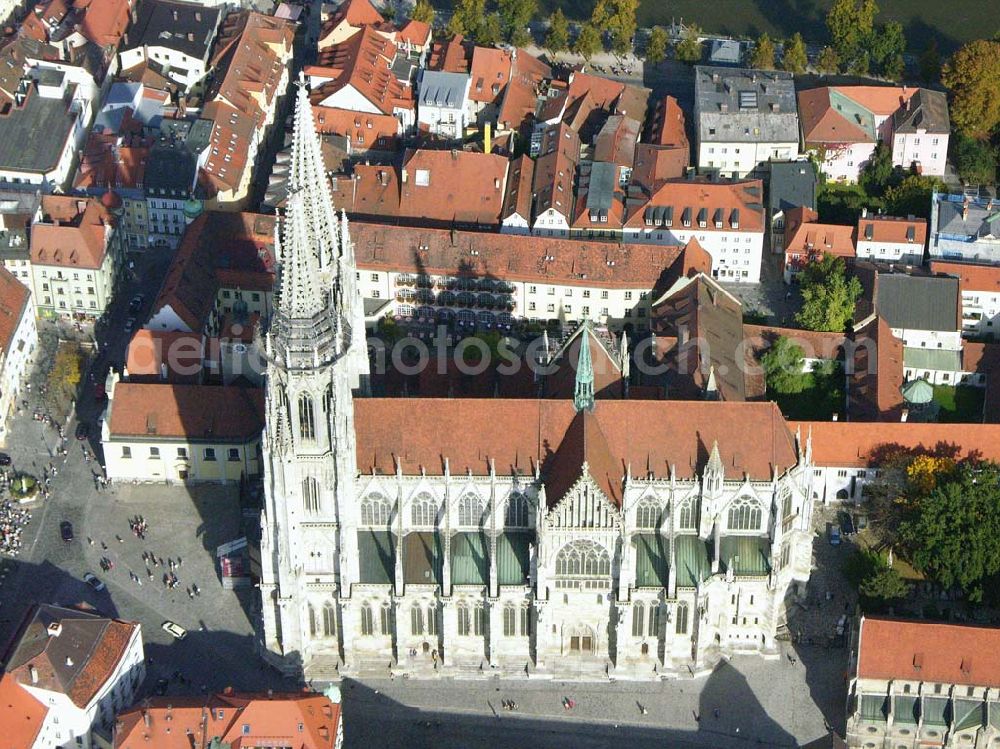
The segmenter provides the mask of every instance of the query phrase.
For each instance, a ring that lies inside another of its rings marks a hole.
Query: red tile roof
[[[130,12],[137,3],[133,0],[74,0],[74,7],[85,10],[80,27],[80,33],[99,47],[109,47],[117,48],[123,37],[130,23]]]
[[[492,277],[512,281],[533,281],[578,286],[637,289],[652,288],[666,268],[670,267],[681,253],[678,247],[531,236],[511,237],[503,234],[403,227],[353,221],[351,225],[358,267],[362,269],[444,275]]]
[[[651,111],[646,123],[644,142],[659,145],[688,149],[689,145],[685,128],[685,119],[683,111],[674,97],[668,96],[658,101]]]
[[[806,359],[823,359],[834,360],[839,358],[847,338],[843,333],[810,331],[801,329],[744,324],[743,329],[748,340],[759,355],[768,349],[778,338],[785,337],[801,348]]]
[[[13,674],[3,674],[0,678],[0,711],[4,716],[4,744],[11,749],[33,749],[37,738],[47,715],[48,709],[19,684]]]
[[[473,51],[470,72],[471,83],[469,93],[469,98],[474,101],[485,103],[492,103],[498,101],[511,76],[512,64],[511,53],[506,50],[488,47],[476,46]]]
[[[857,677],[861,679],[907,680],[996,687],[1000,685],[1000,628],[867,617],[862,617],[858,645]]]
[[[97,198],[49,195],[43,197],[41,205],[42,219],[32,224],[30,239],[31,263],[36,264],[91,269],[99,269],[106,258],[108,227],[114,225],[114,219]]]
[[[856,242],[882,242],[902,244],[912,243],[915,248],[922,248],[926,245],[927,233],[927,222],[923,219],[905,218],[889,216],[870,216],[859,218],[856,230]],[[912,229],[913,238],[911,242],[908,238],[908,233]]]
[[[854,242],[854,228],[849,226],[817,223],[818,214],[809,207],[796,207],[786,211],[785,236],[785,266],[795,271],[800,271],[804,265],[820,260],[825,253],[839,257],[852,258],[857,257]]]
[[[729,181],[713,182],[702,178],[666,181],[646,202],[634,205],[625,223],[626,228],[646,229],[646,210],[673,207],[673,225],[677,231],[683,224],[684,213],[688,211],[692,230],[698,230],[698,216],[705,209],[706,229],[712,231],[716,230],[715,222],[717,215],[721,215],[724,231],[732,231],[731,223],[738,213],[739,232],[762,232],[764,227],[763,188],[761,180]]]
[[[972,264],[932,260],[930,264],[931,272],[935,274],[945,274],[959,278],[960,291],[974,291],[996,293],[1000,294],[1000,266],[978,265]]]
[[[833,109],[830,100],[828,87],[798,92],[798,106],[801,130],[806,144],[829,143],[837,144],[844,143],[870,143],[874,141],[865,129],[847,119],[846,117]]]
[[[144,437],[185,439],[191,441],[248,441],[258,436],[264,424],[264,398],[262,389],[231,386],[217,386],[162,383],[144,383],[118,382],[114,388],[109,427],[111,438]]]
[[[541,464],[543,476],[577,416],[571,400],[444,399],[411,399],[404,402],[408,422],[448,424],[448,430],[399,430],[400,399],[369,398],[355,401],[358,471],[394,474],[398,458],[405,474],[417,474],[422,469],[439,476],[447,457],[452,474],[469,470],[475,475],[487,475],[492,460],[498,473],[518,469],[529,473]],[[602,460],[599,467],[603,480],[620,482],[629,465],[634,474],[666,477],[675,466],[678,478],[692,478],[705,466],[713,441],[717,441],[728,476],[748,476],[754,480],[771,480],[774,471],[783,472],[798,462],[794,439],[774,403],[729,403],[705,401],[659,401],[601,400],[592,414],[606,441],[608,458]],[[503,441],[490,438],[490,434],[504,434]],[[748,433],[756,437],[748,444]]]
[[[430,24],[412,19],[410,19],[398,30],[396,38],[399,43],[409,43],[417,47],[422,48],[426,47],[430,42],[432,35],[432,30]]]
[[[532,217],[532,187],[535,162],[526,154],[525,154],[511,162],[508,170],[506,191],[501,218],[503,220],[515,214],[521,215],[530,225]]]
[[[872,112],[883,117],[891,115],[895,112],[921,89],[905,86],[839,86],[833,87],[836,91]]]
[[[308,692],[260,694],[230,692],[202,697],[151,697],[143,704],[120,714],[115,733],[114,749],[206,749],[217,739],[235,749],[250,749],[280,739],[295,749],[333,749],[340,731],[341,705],[332,703],[326,696]]]
[[[649,194],[655,192],[668,180],[680,178],[684,176],[690,161],[690,151],[687,144],[676,148],[643,143],[637,144],[631,183],[640,186]]]
[[[14,335],[22,321],[29,302],[30,290],[14,277],[6,268],[0,267],[0,360],[6,359],[6,355],[12,344]]]
[[[399,145],[401,126],[398,120],[391,115],[365,113],[339,108],[314,106],[313,109],[317,132],[321,134],[336,134],[344,136],[349,140],[354,151],[363,151],[371,149],[391,151],[397,150]]]
[[[900,421],[904,402],[900,389],[904,382],[903,365],[903,343],[892,334],[886,319],[878,316],[862,328],[853,332],[851,337],[855,346],[853,357],[853,372],[848,375],[848,412],[850,418],[863,421]]]
[[[640,122],[632,117],[621,115],[610,115],[594,139],[592,159],[596,161],[608,162],[631,168],[635,157],[635,151],[640,128]]]
[[[580,138],[576,131],[567,125],[561,123],[546,128],[543,135],[540,153],[536,160],[533,190],[535,197],[535,217],[552,208],[572,222],[574,197],[574,181],[581,148]]]
[[[130,381],[160,381],[165,371],[167,381],[177,383],[194,383],[200,379],[205,351],[205,341],[203,335],[193,333],[140,329],[134,333],[127,349],[125,366]]]
[[[541,83],[552,77],[552,70],[548,65],[529,54],[526,50],[518,49],[513,57],[510,82],[503,94],[497,119],[499,129],[517,130],[534,118]]]
[[[359,28],[365,26],[380,26],[386,23],[385,19],[369,0],[343,0],[337,8],[323,23],[320,35],[321,40],[343,22],[354,28]]]
[[[130,136],[123,137],[114,134],[91,132],[86,144],[75,179],[74,187],[81,189],[94,188],[126,188],[141,189],[143,185],[146,165],[153,141],[152,137]]]
[[[349,86],[365,98],[383,114],[392,115],[395,108],[414,109],[413,91],[397,79],[391,68],[391,64],[397,52],[396,44],[371,27],[365,26],[360,32],[341,43],[320,51],[316,64],[305,68],[306,76],[331,79],[312,91],[311,98],[313,104],[324,104],[332,95]]]
[[[470,58],[473,48],[472,43],[467,43],[462,35],[456,35],[447,41],[434,43],[429,56],[427,69],[446,72],[465,73],[469,72],[470,66]]]

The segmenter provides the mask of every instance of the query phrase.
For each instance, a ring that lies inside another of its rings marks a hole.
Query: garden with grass
[[[938,421],[952,423],[982,423],[985,389],[967,385],[952,386],[944,385],[934,385],[933,390],[933,401],[939,406]]]
[[[844,404],[844,373],[841,363],[833,361],[825,361],[814,364],[810,371],[805,365],[803,349],[785,337],[779,337],[761,358],[767,386],[767,397],[776,402],[783,415],[788,419],[830,421],[834,414],[842,417]]]

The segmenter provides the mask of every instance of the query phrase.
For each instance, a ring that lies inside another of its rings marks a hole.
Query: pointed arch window
[[[309,633],[311,637],[315,638],[317,634],[317,622],[315,609],[311,603],[307,604]]]
[[[414,526],[432,526],[436,525],[439,508],[437,501],[431,496],[425,493],[418,496],[412,503],[411,515],[411,519]]]
[[[503,615],[503,626],[504,636],[508,637],[512,637],[516,635],[517,609],[514,603],[507,603],[504,608]]]
[[[459,525],[470,526],[477,526],[481,523],[483,512],[483,506],[480,497],[472,492],[467,492],[461,498],[459,502]]]
[[[438,636],[438,614],[436,604],[432,604],[427,607],[426,625],[427,623],[427,636]]]
[[[306,440],[316,440],[316,427],[314,406],[312,397],[306,393],[299,394],[298,403],[299,427],[301,439]]]
[[[762,514],[762,509],[758,500],[745,495],[738,498],[728,509],[727,526],[729,530],[759,530],[761,526]]]
[[[678,508],[679,522],[679,529],[684,530],[692,530],[696,528],[697,518],[697,509],[696,504],[692,499],[688,498],[681,502]]]
[[[636,527],[642,529],[657,529],[660,521],[661,508],[654,497],[647,497],[642,499],[636,509]]]
[[[312,477],[303,478],[302,487],[303,505],[306,512],[313,514],[318,513],[320,509],[320,493],[318,483],[316,479]]]
[[[661,610],[659,604],[655,602],[650,604],[648,622],[648,637],[658,637],[660,629]]]
[[[374,630],[373,613],[371,604],[366,602],[362,605],[361,612],[361,632],[362,636],[370,636],[374,635]]]
[[[485,636],[488,626],[485,605],[481,602],[477,602],[474,607],[473,612],[473,616],[474,632],[476,636]]]
[[[505,525],[509,527],[528,527],[528,523],[529,509],[528,500],[522,492],[514,492],[509,496],[506,511]]]
[[[640,637],[644,636],[644,619],[645,605],[641,602],[634,602],[632,610],[632,637]]]
[[[411,634],[414,636],[422,636],[424,633],[424,622],[423,609],[418,603],[414,603],[411,607]]]
[[[361,510],[361,521],[362,525],[387,527],[390,524],[392,512],[391,504],[387,498],[380,494],[376,493],[368,496],[362,501]]]
[[[470,614],[468,605],[464,602],[460,602],[456,607],[457,616],[458,632],[458,636],[467,636],[470,634],[471,626]]]
[[[380,628],[382,636],[390,636],[392,633],[392,618],[391,605],[387,602],[383,602],[380,611]]]
[[[610,575],[610,558],[606,549],[599,544],[593,541],[581,539],[568,544],[559,551],[556,561],[556,576],[561,577],[600,577]]]
[[[689,616],[688,605],[686,602],[681,602],[677,604],[675,623],[675,634],[687,634],[688,630],[688,614]]]
[[[522,637],[527,637],[531,635],[531,604],[527,602],[522,602],[520,609],[520,633]]]
[[[336,610],[332,602],[326,601],[323,607],[323,633],[324,637],[330,638],[336,636]]]

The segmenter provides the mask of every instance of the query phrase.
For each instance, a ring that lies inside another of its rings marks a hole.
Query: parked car
[[[106,385],[102,382],[97,382],[94,387],[94,394],[95,400],[100,401],[107,399]]]
[[[60,524],[60,533],[61,537],[64,542],[71,542],[74,538],[73,525],[68,521],[62,521]]]
[[[75,434],[77,440],[83,441],[87,439],[89,435],[89,428],[87,422],[80,422],[77,426]]]
[[[829,532],[829,543],[834,546],[840,546],[842,538],[840,527],[836,525],[831,524]]]
[[[165,696],[169,683],[166,678],[159,678],[156,682],[154,693],[159,696]]]
[[[11,458],[8,454],[4,453],[0,453],[0,466],[10,466],[12,462]]]
[[[162,629],[175,638],[182,641],[187,635],[187,630],[172,621],[165,621],[161,626]]]
[[[854,520],[851,514],[847,512],[840,512],[840,526],[843,536],[852,536],[856,531]]]
[[[125,323],[125,332],[130,333],[134,329],[136,322],[136,318],[133,316],[129,316]]]
[[[83,579],[91,588],[98,592],[104,591],[106,588],[105,584],[93,574],[88,572],[84,574]]]
[[[129,311],[133,314],[137,314],[141,307],[144,300],[143,294],[136,294],[132,299],[129,304]]]

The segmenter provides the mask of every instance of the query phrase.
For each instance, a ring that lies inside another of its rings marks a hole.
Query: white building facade
[[[35,312],[31,291],[5,269],[0,268],[0,313],[5,316],[0,322],[0,445],[5,440],[8,419],[22,396],[22,389],[28,375],[38,341]]]

